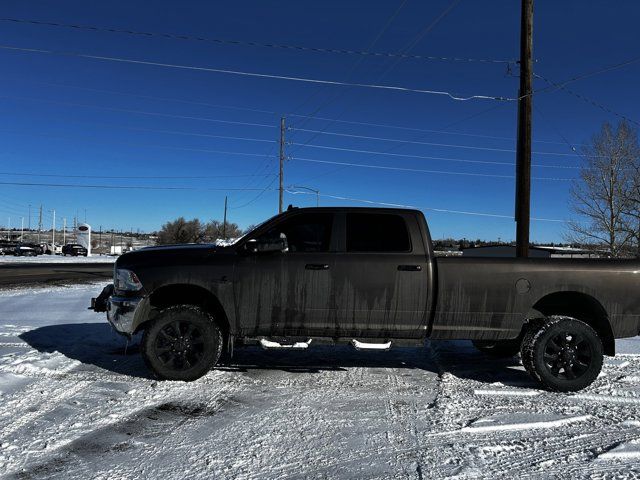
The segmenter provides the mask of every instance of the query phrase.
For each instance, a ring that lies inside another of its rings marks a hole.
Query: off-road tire
[[[519,337],[518,339],[492,341],[472,340],[472,343],[476,349],[490,356],[498,358],[506,358],[516,356],[520,350],[521,343]]]
[[[175,305],[162,310],[155,318],[149,327],[145,329],[142,341],[142,352],[145,363],[158,379],[192,381],[203,376],[216,365],[221,355],[223,344],[223,335],[213,316],[195,305]]]
[[[532,376],[539,383],[545,388],[552,391],[565,392],[578,391],[590,385],[598,376],[601,370],[603,361],[603,349],[602,342],[595,330],[582,321],[568,317],[554,317],[547,318],[544,322],[532,324],[523,339],[521,354],[524,367]]]

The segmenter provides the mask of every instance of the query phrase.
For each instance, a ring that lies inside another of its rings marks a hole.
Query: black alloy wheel
[[[154,344],[154,353],[159,361],[170,368],[177,370],[186,370],[193,367],[202,359],[204,352],[204,340],[201,332],[196,325],[188,321],[183,321],[177,320],[161,328]]]
[[[206,374],[218,361],[222,352],[223,342],[222,332],[212,315],[197,306],[189,305],[175,305],[162,310],[145,330],[142,342],[142,351],[145,362],[158,379],[192,381]]]
[[[545,361],[545,364],[551,374],[557,378],[567,380],[574,380],[584,374],[589,368],[593,360],[593,354],[590,343],[579,333],[572,333],[564,331],[547,340],[543,356]]]
[[[569,317],[552,316],[539,322],[532,323],[522,342],[521,356],[524,367],[531,375],[547,389],[562,392],[568,392],[580,390],[590,385],[598,376],[601,370],[604,358],[602,341],[595,330],[585,322]]]

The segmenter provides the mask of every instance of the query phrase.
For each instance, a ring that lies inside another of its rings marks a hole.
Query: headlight
[[[138,291],[142,289],[142,285],[139,279],[136,274],[132,271],[124,269],[116,269],[114,277],[114,286],[116,290],[127,291]]]

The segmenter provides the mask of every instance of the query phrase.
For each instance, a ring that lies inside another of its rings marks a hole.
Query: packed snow
[[[306,350],[266,351],[256,347],[238,350],[230,365],[219,367],[194,383],[158,382],[151,378],[139,354],[136,337],[129,345],[112,331],[101,315],[87,310],[90,297],[99,294],[102,284],[0,292],[0,475],[7,479],[71,478],[118,479],[155,478],[177,479],[374,478],[637,478],[640,474],[640,343],[637,338],[619,342],[620,356],[606,359],[602,375],[588,390],[574,394],[558,394],[538,390],[516,359],[493,360],[475,351],[468,342],[433,342],[425,348],[392,348],[388,351],[357,351],[351,347],[323,347],[311,344]]]
[[[101,255],[83,256],[74,256],[52,255],[39,255],[34,257],[6,255],[0,255],[0,264],[5,263],[31,263],[36,264],[59,263],[71,263],[75,264],[80,263],[114,263],[118,257],[114,256]]]

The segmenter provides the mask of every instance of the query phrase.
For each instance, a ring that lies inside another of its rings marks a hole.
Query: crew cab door
[[[342,213],[339,224],[342,240],[339,252],[335,255],[334,264],[335,301],[337,306],[336,324],[337,336],[357,338],[367,337],[378,338],[418,338],[424,336],[427,325],[427,302],[429,294],[429,267],[423,239],[416,216],[413,212],[367,212],[363,210]]]
[[[304,212],[288,215],[281,221],[259,232],[247,241],[244,253],[240,253],[236,264],[234,284],[238,319],[244,335],[287,336],[311,336],[324,333],[328,327],[332,329],[334,321],[329,321],[329,299],[332,286],[332,264],[331,243],[334,219],[334,213],[314,212]],[[281,244],[282,248],[272,249],[273,244]]]

